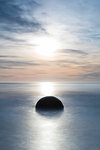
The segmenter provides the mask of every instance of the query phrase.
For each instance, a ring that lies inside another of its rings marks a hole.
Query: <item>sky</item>
[[[84,82],[100,82],[100,0],[49,0],[51,1],[43,0],[6,0],[0,0],[0,82],[16,81],[65,81]]]

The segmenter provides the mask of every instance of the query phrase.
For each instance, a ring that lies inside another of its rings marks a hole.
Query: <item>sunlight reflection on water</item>
[[[45,150],[49,149],[48,150],[54,149],[52,150],[56,149],[55,150],[57,149],[58,150],[58,148],[60,145],[59,141],[58,143],[59,137],[59,133],[58,131],[61,125],[60,117],[61,116],[57,117],[56,116],[52,118],[52,117],[49,116],[48,118],[48,115],[46,116],[45,117],[38,114],[36,114],[37,116],[36,125],[37,123],[37,133],[39,133],[39,137],[38,135],[36,141],[39,141],[39,144],[36,145],[37,149]]]
[[[40,91],[43,96],[47,96],[54,95],[54,91],[55,91],[54,87],[54,83],[52,82],[40,82],[39,86],[40,84]]]

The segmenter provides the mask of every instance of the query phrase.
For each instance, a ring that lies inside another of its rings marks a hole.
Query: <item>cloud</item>
[[[76,54],[80,55],[85,56],[83,55],[88,55],[88,53],[84,51],[80,50],[72,49],[63,49],[59,50],[60,53],[69,54],[73,54],[78,55]]]
[[[0,66],[0,70],[1,69],[5,70],[4,69],[8,70],[11,69],[9,70],[13,69],[11,70],[16,69],[14,70],[19,69],[17,70],[21,69],[24,69],[24,67],[17,67],[11,66],[13,67],[9,66],[7,67],[5,66]]]
[[[34,61],[29,61],[25,60],[24,62],[24,60],[22,61],[18,60],[20,61],[15,60],[11,60],[1,59],[0,62],[0,69],[24,69],[24,67],[31,66],[40,66],[41,64],[42,63],[32,62]]]
[[[90,79],[95,80],[96,80],[100,79],[100,72],[90,72],[92,73],[87,73],[79,74],[75,75],[77,74],[73,75],[75,74],[72,75],[72,74],[69,76],[73,78],[74,77],[78,79],[85,80],[92,80]]]
[[[0,75],[0,78],[8,78],[13,77],[13,75]]]
[[[7,55],[0,55],[0,58],[21,58],[17,56]]]
[[[43,30],[43,28],[41,24],[42,23],[39,23],[36,19],[33,14],[34,14],[34,10],[38,7],[39,7],[39,4],[36,2],[32,0],[22,0],[24,1],[17,0],[19,1],[11,0],[1,0],[0,3],[0,30],[1,30],[9,32],[16,32],[14,33],[21,32],[35,32],[39,30]]]
[[[9,35],[6,35],[0,34],[0,39],[3,39],[8,41],[19,42],[24,42],[26,41],[22,39],[18,39],[11,35],[7,36]]]
[[[86,77],[91,77],[100,78],[100,72],[92,72],[94,73],[90,73],[83,75],[86,79]]]

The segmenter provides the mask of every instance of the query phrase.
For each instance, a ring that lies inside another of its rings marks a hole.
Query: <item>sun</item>
[[[56,51],[58,48],[58,44],[56,40],[52,38],[40,38],[36,40],[36,52],[38,55],[46,57],[46,56],[51,57],[49,56],[54,56],[56,52]]]

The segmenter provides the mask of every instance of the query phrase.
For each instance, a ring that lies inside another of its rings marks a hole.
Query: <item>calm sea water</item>
[[[100,150],[100,84],[91,83],[89,84],[77,84],[57,83],[44,82],[40,83],[18,83],[0,84],[0,150]],[[38,100],[42,97],[48,95],[53,95],[58,97],[63,102],[64,106],[64,112],[43,112],[37,113],[35,110],[35,105]]]

